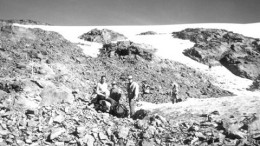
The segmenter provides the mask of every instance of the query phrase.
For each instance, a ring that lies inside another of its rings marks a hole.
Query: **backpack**
[[[110,111],[111,103],[105,100],[100,100],[98,104],[96,104],[95,109],[98,110],[99,110],[103,112],[109,112]]]
[[[119,118],[123,118],[128,117],[128,111],[125,105],[121,104],[118,104],[111,109],[111,114]]]

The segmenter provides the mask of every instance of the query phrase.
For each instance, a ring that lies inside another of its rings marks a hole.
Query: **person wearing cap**
[[[170,92],[171,99],[173,104],[176,103],[177,103],[178,96],[177,98],[178,94],[178,85],[175,81],[173,84],[172,82],[172,86],[171,84],[172,88]]]
[[[127,93],[129,94],[127,94],[129,102],[130,112],[130,117],[132,117],[135,113],[136,100],[138,99],[139,93],[139,85],[135,82],[133,80],[132,76],[128,76],[128,82],[129,80],[127,87]]]
[[[108,99],[106,100],[108,101],[112,104],[111,106],[113,107],[117,105],[117,103],[118,105],[123,94],[122,90],[118,87],[116,82],[114,81],[110,84],[112,84],[112,87],[110,91],[110,95]]]

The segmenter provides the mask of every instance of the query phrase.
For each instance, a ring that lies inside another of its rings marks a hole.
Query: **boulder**
[[[36,110],[40,105],[39,103],[35,101],[25,97],[22,95],[18,96],[16,96],[16,100],[14,100],[14,105],[15,107],[20,109],[23,110],[29,110],[27,109],[32,110]]]
[[[115,43],[111,43],[105,44],[103,46],[103,50],[102,48],[101,52],[103,55],[107,55],[110,57],[118,56],[121,57],[129,56],[130,57],[135,57],[139,56],[144,59],[147,60],[152,60],[154,57],[154,53],[156,50],[156,49],[149,45],[143,44],[139,44],[129,41],[119,41]]]
[[[96,42],[104,44],[109,43],[113,41],[123,40],[128,39],[123,35],[121,34],[108,29],[101,29],[103,30],[96,29],[92,29],[92,30],[79,36],[79,38],[87,41]]]
[[[74,96],[73,96],[71,91],[66,87],[65,86],[57,87],[47,86],[49,87],[44,88],[40,95],[42,98],[41,105],[44,106],[53,105],[61,103],[73,103],[74,99]]]
[[[147,128],[149,125],[147,120],[137,120],[136,124],[135,122],[136,127],[142,130]]]
[[[82,142],[88,146],[94,146],[95,138],[92,136],[88,134],[86,134],[82,139],[81,138]]]
[[[157,33],[153,31],[145,31],[147,32],[143,32],[137,35],[156,35]]]
[[[56,128],[52,129],[50,136],[51,141],[52,140],[58,137],[65,132],[66,132],[66,129],[62,128]]]
[[[60,123],[62,123],[65,119],[66,118],[62,115],[57,115],[59,116],[54,117],[53,122]]]
[[[122,126],[118,127],[118,138],[126,139],[128,135],[130,128],[129,127],[125,127]]]
[[[155,143],[153,141],[147,140],[143,140],[140,145],[141,146],[155,146]]]

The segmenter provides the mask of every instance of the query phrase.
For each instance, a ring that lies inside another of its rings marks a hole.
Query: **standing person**
[[[177,103],[178,96],[177,98],[178,94],[178,85],[175,81],[172,85],[172,88],[170,92],[171,99],[173,104],[176,103]]]
[[[139,93],[139,85],[135,82],[133,82],[132,76],[128,76],[128,80],[129,82],[127,86],[127,90],[129,103],[130,111],[130,117],[132,117],[135,113],[136,100],[137,100]]]
[[[90,104],[95,103],[93,104],[97,103],[99,104],[100,99],[101,100],[104,100],[108,98],[109,94],[108,86],[106,82],[106,78],[103,74],[103,76],[101,76],[101,80],[100,81],[97,85],[96,90],[96,94],[97,94],[96,98],[92,100]]]

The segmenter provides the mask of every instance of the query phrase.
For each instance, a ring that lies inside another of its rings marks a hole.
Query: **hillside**
[[[257,126],[259,120],[255,119],[259,100],[255,94],[244,98],[240,96],[237,104],[232,107],[230,103],[235,102],[237,98],[232,92],[237,90],[228,91],[217,84],[219,80],[214,78],[207,71],[192,67],[189,63],[185,64],[158,55],[160,48],[155,45],[141,43],[142,38],[130,36],[126,35],[129,40],[97,45],[95,42],[86,42],[78,39],[79,36],[89,31],[91,27],[71,35],[76,37],[73,42],[67,39],[68,35],[60,34],[50,29],[61,29],[55,26],[42,26],[42,28],[28,28],[10,23],[5,23],[1,25],[0,39],[1,67],[0,94],[0,117],[0,145],[115,145],[165,145],[173,143],[179,145],[205,145],[250,144],[257,143],[259,138]],[[121,88],[125,91],[126,78],[130,73],[141,86],[141,81],[146,81],[151,87],[152,93],[140,97],[139,102],[140,107],[135,119],[123,118],[117,118],[105,113],[98,113],[91,107],[87,105],[94,87],[99,80],[100,76],[106,74],[109,83],[114,80],[118,81]],[[175,105],[169,104],[170,99],[167,94],[173,80],[181,84],[180,93],[183,102]],[[88,50],[94,46],[99,53],[97,57],[88,56]],[[248,99],[250,104],[243,104]],[[158,41],[160,37],[153,35]],[[244,89],[246,83],[242,88],[238,87],[236,89]],[[223,85],[229,85],[228,81]],[[240,128],[247,125],[248,128]],[[142,39],[147,39],[148,35]],[[223,126],[223,121],[227,124]],[[49,29],[45,31],[44,27]]]

